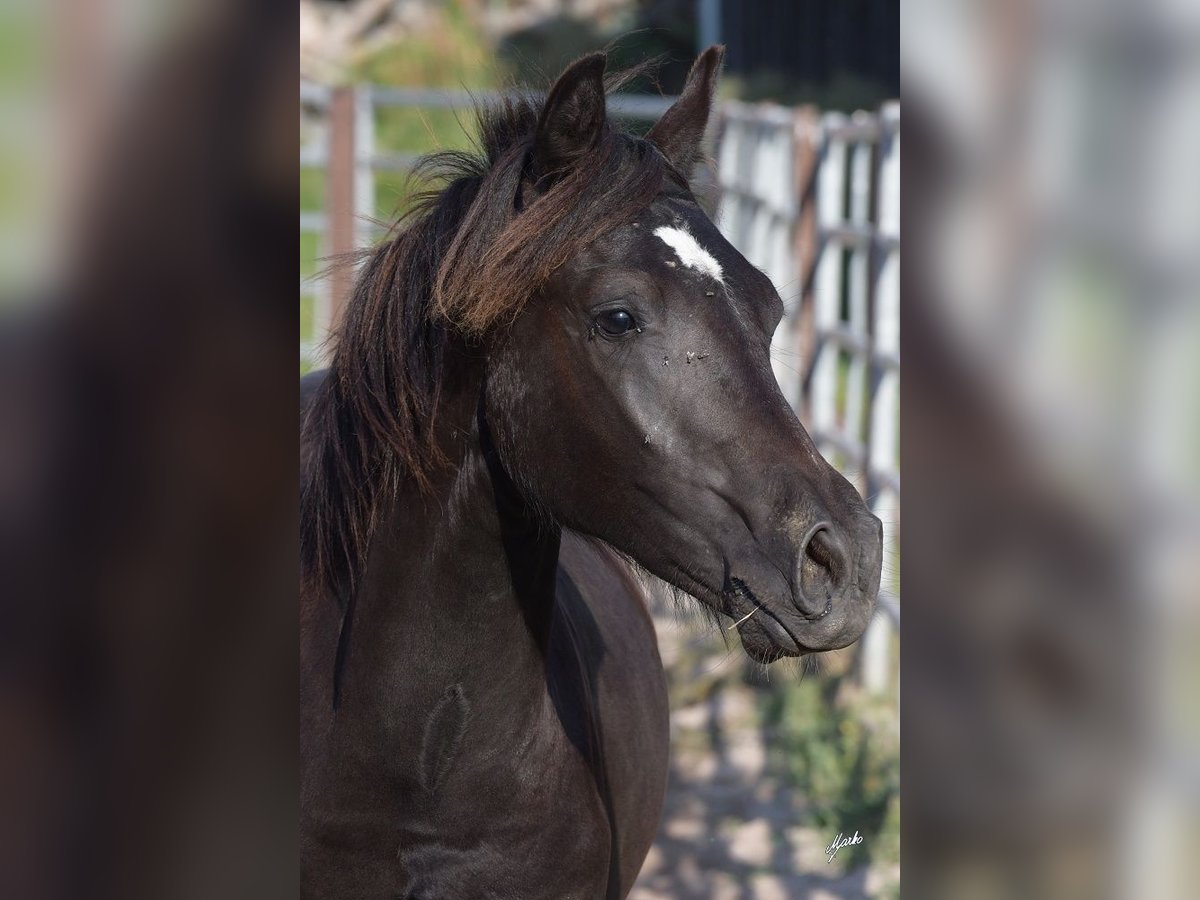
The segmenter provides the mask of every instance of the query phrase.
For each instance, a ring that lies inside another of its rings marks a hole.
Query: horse
[[[696,59],[680,96],[642,138],[623,132],[606,114],[605,54],[591,54],[567,67],[544,97],[511,97],[480,107],[478,152],[437,154],[424,170],[442,179],[364,263],[339,328],[330,368],[301,379],[301,875],[303,896],[329,898],[621,898],[629,893],[658,827],[667,779],[669,730],[665,677],[637,568],[658,577],[736,626],[746,655],[760,663],[849,646],[873,615],[881,568],[882,528],[851,484],[821,457],[773,378],[769,343],[785,309],[773,285],[723,238],[688,187],[714,100],[724,49],[714,45]]]

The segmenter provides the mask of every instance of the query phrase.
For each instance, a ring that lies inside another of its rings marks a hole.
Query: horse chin
[[[794,657],[802,655],[804,651],[784,628],[773,619],[768,616],[761,621],[756,617],[739,625],[738,629],[745,653],[757,663],[769,664],[783,657]]]

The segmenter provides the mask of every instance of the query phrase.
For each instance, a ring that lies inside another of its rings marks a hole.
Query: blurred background
[[[1196,3],[1046,0],[913,0],[903,5],[901,50],[906,129],[904,172],[904,447],[909,505],[905,524],[904,819],[906,892],[919,897],[1195,898],[1200,890],[1200,667],[1200,255],[1200,8]]]
[[[323,2],[301,2],[300,371],[321,366],[354,273],[328,261],[370,244],[405,210],[416,184],[407,175],[421,152],[469,146],[474,137],[472,104],[514,86],[543,91],[567,63],[587,52],[608,48],[610,70],[658,60],[609,104],[628,129],[644,133],[670,104],[697,53],[714,42],[727,45],[727,63],[706,162],[694,175],[698,194],[730,241],[772,277],[788,309],[771,349],[778,379],[824,454],[852,478],[887,526],[884,595],[879,613],[864,641],[805,667],[757,667],[741,652],[736,639],[679,609],[656,587],[654,613],[671,687],[673,756],[666,813],[633,898],[892,897],[899,891],[899,205],[898,2],[748,2],[680,0],[537,0],[501,3],[472,0]],[[863,840],[827,859],[824,847],[857,831]]]

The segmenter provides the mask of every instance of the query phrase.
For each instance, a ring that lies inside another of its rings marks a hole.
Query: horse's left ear
[[[700,155],[701,144],[708,121],[725,52],[724,45],[713,45],[703,52],[693,64],[679,98],[663,115],[646,136],[657,146],[680,174],[689,178]]]

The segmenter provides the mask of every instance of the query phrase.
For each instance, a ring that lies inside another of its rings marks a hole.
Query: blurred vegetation
[[[50,100],[45,86],[51,83],[53,57],[43,51],[51,39],[52,17],[45,14],[38,4],[0,4],[0,308],[17,303],[44,273],[41,266],[51,254],[46,251],[53,241],[53,218],[47,198],[52,195],[54,174],[43,149],[54,137],[45,113]]]
[[[839,850],[837,858],[847,869],[871,862],[899,862],[899,737],[894,714],[894,698],[868,698],[845,676],[828,673],[779,686],[760,695],[760,713],[764,730],[770,732],[769,752],[807,802],[808,819],[832,840],[839,832],[850,838],[856,829],[865,841]]]
[[[797,80],[774,72],[763,72],[748,76],[727,75],[722,79],[721,94],[726,97],[751,102],[767,101],[791,106],[811,104],[823,109],[847,111],[877,108],[881,102],[880,87],[877,82],[847,72],[836,74],[826,85]]]
[[[488,88],[495,84],[493,52],[479,29],[457,0],[450,0],[437,11],[434,26],[421,33],[409,35],[387,46],[369,51],[354,64],[351,74],[352,80],[413,87]]]
[[[494,51],[460,3],[452,0],[439,9],[435,27],[418,35],[411,35],[363,55],[352,68],[351,81],[393,86],[442,88],[480,92],[493,90],[505,82],[503,70],[497,65]],[[388,151],[420,155],[436,150],[469,148],[473,135],[471,115],[458,110],[380,108],[376,114],[376,140],[379,147]],[[375,216],[382,222],[390,222],[403,213],[404,199],[422,185],[412,183],[404,172],[379,172],[376,177]]]
[[[819,671],[779,662],[768,671],[744,658],[735,641],[726,648],[720,638],[707,638],[700,632],[669,657],[668,676],[670,705],[673,712],[694,711],[698,707],[731,710],[745,706],[746,713],[725,714],[721,723],[672,727],[674,754],[704,754],[717,760],[720,772],[732,744],[743,743],[745,730],[755,730],[766,757],[754,791],[783,798],[790,806],[787,817],[776,822],[778,842],[793,825],[817,833],[824,848],[839,834],[851,838],[856,829],[864,841],[841,848],[828,867],[821,853],[821,873],[847,874],[867,865],[885,880],[885,888],[874,896],[899,897],[899,886],[892,874],[900,864],[900,806],[898,705],[895,691],[879,696],[868,694],[857,681],[857,655],[854,650],[820,656]],[[899,639],[893,635],[891,684],[898,683]]]
[[[504,62],[507,76],[519,83],[546,85],[567,64],[587,52],[607,50],[610,71],[632,70],[649,62],[653,63],[630,82],[625,91],[648,93],[677,93],[695,56],[694,3],[689,0],[640,0],[630,5],[626,15],[615,16],[602,23],[568,16],[556,16],[505,36],[497,49],[497,55]]]

